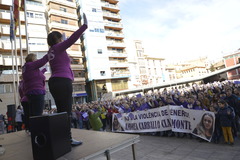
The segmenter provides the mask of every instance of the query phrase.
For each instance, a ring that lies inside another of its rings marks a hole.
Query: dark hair
[[[224,100],[221,99],[217,102],[225,105],[228,103]]]
[[[58,43],[60,42],[58,41],[62,38],[62,34],[61,33],[57,31],[52,31],[54,32],[49,33],[47,38],[47,42],[49,46],[52,46]]]

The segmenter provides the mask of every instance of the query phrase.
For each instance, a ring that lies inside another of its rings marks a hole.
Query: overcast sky
[[[189,59],[207,56],[211,59],[222,57],[222,55],[228,53],[238,50],[240,47],[240,0],[119,0],[120,13],[122,17],[122,22],[124,26],[124,32],[126,40],[142,40],[145,50],[145,54],[152,55],[156,55],[168,59],[180,60]]]

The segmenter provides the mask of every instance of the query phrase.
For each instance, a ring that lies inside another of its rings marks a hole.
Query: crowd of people
[[[227,144],[234,145],[234,139],[237,138],[240,130],[239,120],[240,112],[240,86],[232,81],[224,81],[222,82],[217,82],[205,84],[198,84],[194,83],[193,85],[183,87],[181,86],[164,88],[146,93],[138,94],[131,96],[121,96],[106,100],[93,101],[88,103],[78,104],[73,104],[70,115],[71,127],[75,128],[100,131],[115,131],[116,125],[111,125],[114,123],[112,119],[113,113],[126,113],[145,110],[171,105],[180,106],[184,108],[196,110],[203,110],[213,112],[215,115],[215,121],[214,132],[213,129],[213,117],[209,114],[204,114],[200,123],[195,130],[192,132],[199,135],[204,135],[208,139],[212,138],[211,142],[218,143],[222,141]],[[174,132],[172,131],[163,131],[161,132],[151,133],[149,134],[171,137],[175,136],[178,137],[185,137],[194,138],[192,134]],[[16,113],[16,126],[17,130],[21,130],[22,123],[26,123],[26,119],[21,119],[21,115],[24,115],[21,105],[19,106]],[[57,113],[59,109],[55,108],[50,110],[44,109],[42,114],[50,114]],[[202,142],[203,139],[195,138]]]
[[[207,139],[212,138],[212,142],[219,143],[223,137],[225,143],[233,145],[234,141],[237,137],[240,130],[239,124],[240,108],[240,86],[232,81],[225,81],[221,82],[217,82],[205,84],[193,84],[192,86],[178,87],[171,87],[149,92],[141,95],[140,94],[129,97],[130,96],[122,96],[109,100],[93,101],[89,103],[79,104],[73,105],[72,114],[72,128],[101,130],[102,131],[114,131],[114,126],[112,129],[112,117],[113,113],[126,113],[145,110],[170,105],[174,105],[181,106],[188,109],[209,111],[215,113],[215,125],[213,128],[213,118],[211,114],[207,114],[202,117],[200,129],[195,130],[196,134],[203,134]],[[163,131],[156,133],[152,133],[150,134],[173,137],[172,136],[193,138],[192,134],[181,133],[169,131]],[[91,116],[94,113],[100,119],[102,124],[98,124],[98,128],[93,126],[98,123],[91,122]],[[213,131],[213,135],[209,134]],[[207,128],[212,128],[209,129],[207,133]],[[199,141],[203,141],[201,138]]]

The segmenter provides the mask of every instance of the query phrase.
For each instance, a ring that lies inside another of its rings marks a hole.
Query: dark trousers
[[[45,95],[27,95],[29,102],[28,100],[29,104],[30,116],[37,116],[42,115],[44,107],[44,99]]]
[[[72,86],[72,82],[70,79],[66,78],[57,77],[53,77],[49,79],[48,83],[50,92],[53,97],[57,108],[57,112],[59,113],[63,112],[67,112],[68,116],[69,125],[71,126],[71,120],[72,102],[72,94],[73,90]],[[69,131],[70,133],[70,138],[72,138],[71,135],[71,131]]]
[[[16,127],[17,131],[21,131],[22,129],[22,122],[17,122],[16,121],[17,125]]]
[[[21,102],[21,104],[23,107],[24,114],[24,118],[23,121],[25,125],[25,129],[28,130],[29,130],[29,124],[30,110],[28,102]]]

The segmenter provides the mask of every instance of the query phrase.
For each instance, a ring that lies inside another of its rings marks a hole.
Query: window
[[[128,81],[126,80],[112,80],[112,87],[113,91],[121,90],[128,89]]]
[[[0,84],[0,93],[4,93],[4,85],[2,84]]]
[[[99,28],[95,28],[95,32],[99,32],[100,29]]]
[[[0,84],[0,93],[12,93],[12,85],[10,84]]]
[[[105,76],[105,71],[100,71],[100,75],[102,76]]]
[[[41,14],[37,14],[36,12],[35,17],[36,18],[43,19],[43,15]]]
[[[34,17],[33,13],[31,13],[27,12],[27,17],[34,18]]]
[[[102,49],[98,49],[98,54],[102,54]]]
[[[67,9],[62,7],[60,7],[60,11],[67,12]]]
[[[66,20],[61,19],[61,23],[64,24],[68,24],[68,21]]]

